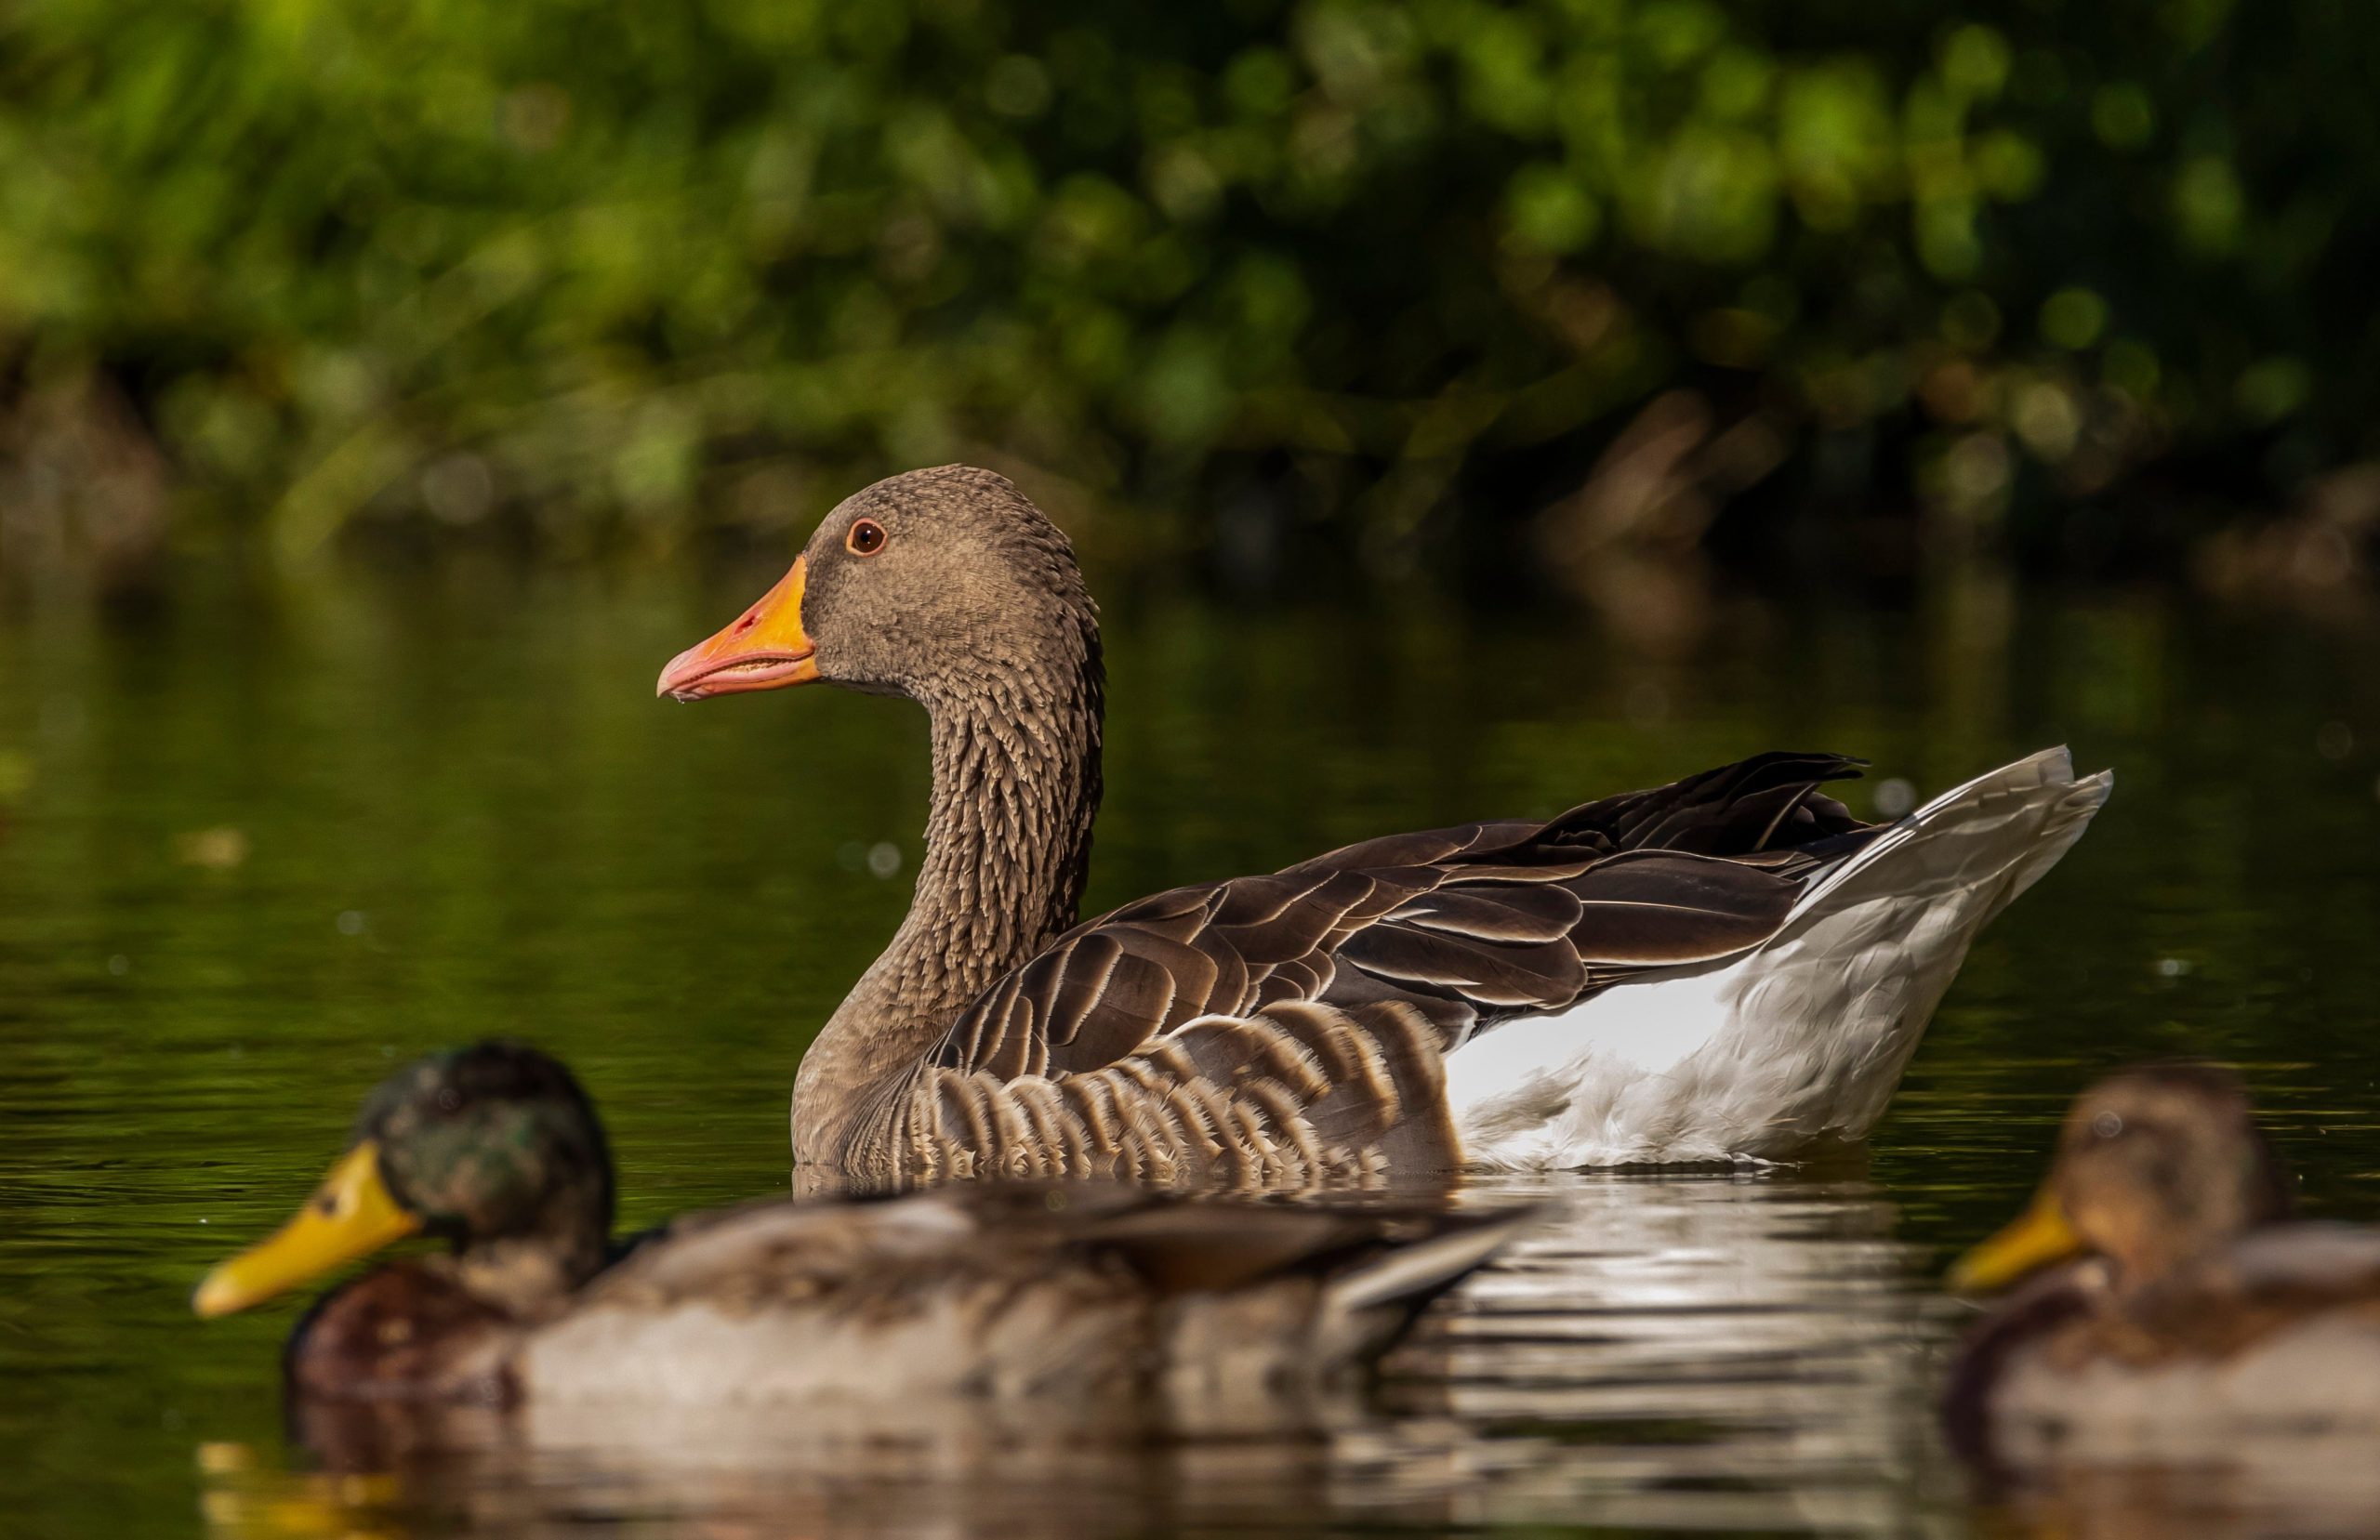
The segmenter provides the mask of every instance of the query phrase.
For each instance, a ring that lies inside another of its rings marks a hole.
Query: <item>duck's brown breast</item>
[[[284,1369],[289,1390],[296,1396],[379,1400],[465,1400],[499,1403],[510,1401],[509,1375],[503,1366],[507,1349],[519,1334],[519,1324],[503,1310],[480,1299],[443,1272],[412,1261],[380,1268],[325,1296],[295,1329],[285,1351]]]

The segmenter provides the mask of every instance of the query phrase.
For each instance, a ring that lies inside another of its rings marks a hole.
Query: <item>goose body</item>
[[[485,1044],[407,1066],[376,1098],[333,1177],[282,1233],[218,1269],[198,1292],[202,1314],[243,1308],[394,1237],[427,1228],[456,1238],[455,1252],[383,1266],[326,1295],[294,1332],[284,1359],[292,1393],[307,1401],[519,1407],[559,1426],[734,1405],[890,1404],[950,1397],[1007,1403],[1050,1398],[1135,1406],[1180,1424],[1276,1417],[1382,1350],[1430,1299],[1487,1259],[1528,1217],[1430,1206],[1296,1207],[1179,1197],[1116,1184],[962,1184],[886,1200],[777,1201],[683,1218],[623,1247],[603,1244],[611,1192],[592,1110],[559,1064],[516,1044]]]
[[[1095,614],[1063,534],[1000,477],[957,466],[894,478],[853,495],[826,519],[786,580],[735,623],[665,668],[659,690],[684,700],[825,679],[920,700],[932,718],[935,775],[926,853],[908,920],[823,1030],[800,1066],[792,1118],[797,1185],[892,1188],[969,1175],[1122,1177],[1146,1182],[1259,1187],[1368,1184],[1473,1166],[1529,1167],[1785,1157],[1871,1126],[1977,928],[2069,848],[2109,792],[2107,774],[2078,778],[2061,749],[1989,773],[1891,825],[1863,823],[1820,789],[1860,763],[1833,754],[1766,754],[1663,786],[1588,802],[1551,821],[1501,820],[1368,841],[1276,872],[1177,888],[1075,924],[1097,793],[1104,682]]]
[[[2127,1071],[2086,1090],[2065,1124],[2053,1173],[2029,1214],[1964,1260],[1953,1280],[1969,1290],[2030,1280],[1994,1307],[1960,1347],[1944,1396],[1944,1418],[1953,1444],[1979,1465],[2010,1471],[2063,1460],[2231,1458],[2258,1447],[2323,1437],[2356,1439],[2366,1454],[2380,1432],[2380,1229],[2291,1219],[2287,1180],[2253,1122],[2243,1090],[2228,1073],[2180,1065]]]

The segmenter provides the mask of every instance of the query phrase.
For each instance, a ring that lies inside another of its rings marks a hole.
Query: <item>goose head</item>
[[[896,475],[855,494],[828,513],[786,576],[727,627],[671,660],[659,678],[656,693],[685,701],[827,681],[866,691],[906,695],[933,706],[984,695],[1033,694],[1037,683],[1058,684],[1096,665],[1096,616],[1066,538],[1033,503],[998,474],[962,465]]]
[[[2059,1261],[2085,1255],[2105,1259],[2113,1284],[2125,1294],[2149,1284],[2178,1264],[2209,1253],[2253,1229],[2288,1217],[2287,1179],[2255,1123],[2246,1093],[2234,1075],[2207,1066],[2175,1065],[2127,1070],[2096,1084],[2077,1099],[2062,1127],[2050,1176],[2024,1216],[1962,1258],[1950,1276],[1953,1286],[1966,1292],[2000,1287]]]
[[[613,1214],[613,1175],[604,1136],[591,1104],[568,1070],[547,1055],[517,1044],[493,1042],[431,1056],[405,1067],[381,1084],[365,1102],[349,1148],[298,1213],[273,1236],[214,1269],[196,1289],[192,1308],[208,1318],[246,1309],[410,1235],[427,1232],[451,1241],[462,1281],[499,1301],[520,1305],[575,1287],[600,1268]]]

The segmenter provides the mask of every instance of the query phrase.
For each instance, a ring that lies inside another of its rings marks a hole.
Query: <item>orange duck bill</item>
[[[804,559],[799,558],[786,576],[736,621],[705,641],[675,656],[660,674],[655,694],[690,702],[716,695],[776,689],[813,682],[821,678],[815,664],[813,644],[803,630],[800,612],[806,575]]]

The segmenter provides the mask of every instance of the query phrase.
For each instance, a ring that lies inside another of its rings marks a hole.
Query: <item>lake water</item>
[[[280,1221],[336,1153],[360,1097],[396,1058],[497,1032],[530,1037],[575,1063],[611,1123],[628,1224],[783,1187],[787,1095],[804,1041],[899,919],[917,857],[927,777],[922,717],[906,704],[819,691],[681,707],[651,698],[658,665],[761,591],[774,566],[556,575],[461,562],[250,588],[204,575],[138,611],[22,598],[0,615],[0,1441],[11,1477],[0,1531],[64,1535],[536,1533],[937,1535],[1410,1530],[1603,1535],[1682,1530],[1768,1534],[2361,1533],[2380,1525],[2368,1467],[2088,1473],[2051,1492],[1977,1505],[1931,1431],[1931,1376],[1965,1312],[1935,1290],[1940,1265],[2022,1202],[2066,1099],[2096,1070],[2142,1057],[2208,1054],[2243,1066],[2317,1212],[2380,1219],[2380,641],[2371,629],[2222,612],[2180,594],[2030,596],[1968,580],[1884,613],[1778,602],[1723,609],[1697,652],[1665,663],[1611,649],[1580,615],[1467,613],[1418,593],[1347,608],[1211,605],[1108,582],[1112,749],[1091,903],[1287,862],[1366,835],[1487,814],[1537,813],[1775,745],[1864,753],[1878,777],[1928,791],[2051,742],[2119,773],[2114,802],[2075,852],[1978,943],[1866,1154],[1817,1172],[1567,1178],[1566,1218],[1440,1309],[1370,1399],[1313,1440],[1101,1447],[953,1425],[890,1442],[794,1421],[687,1448],[564,1461],[491,1454],[398,1480],[318,1473],[283,1446],[275,1355],[296,1303],[202,1325],[185,1301],[205,1266]]]

